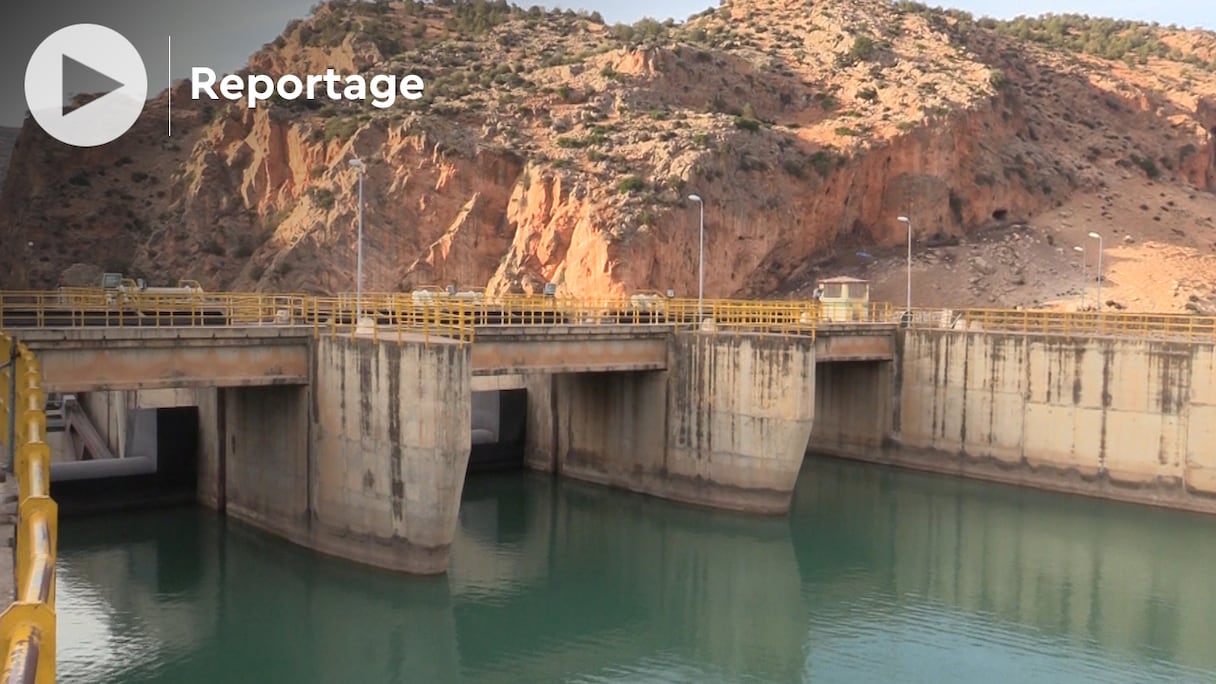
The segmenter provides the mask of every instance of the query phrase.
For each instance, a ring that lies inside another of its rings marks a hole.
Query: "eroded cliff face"
[[[651,289],[696,292],[700,213],[687,194],[705,197],[707,296],[766,295],[798,288],[834,255],[903,244],[907,235],[897,216],[910,215],[917,241],[948,241],[991,226],[1022,223],[1080,193],[1101,192],[1108,170],[1131,171],[1209,191],[1216,188],[1216,78],[1208,71],[1136,66],[1050,53],[945,15],[896,9],[881,1],[806,3],[757,1],[731,3],[676,27],[650,27],[648,36],[622,36],[589,18],[566,13],[499,12],[457,36],[468,14],[460,7],[392,3],[325,6],[251,58],[251,70],[275,74],[338,70],[425,74],[428,97],[385,110],[333,103],[274,102],[258,108],[189,102],[186,84],[176,86],[173,139],[164,138],[157,102],[127,137],[98,150],[67,150],[27,124],[16,147],[0,204],[3,243],[32,247],[0,250],[4,286],[53,287],[75,262],[137,273],[156,283],[195,277],[209,289],[334,292],[354,290],[358,206],[355,156],[364,161],[365,289],[385,291],[448,284],[532,293],[551,281],[576,294],[622,294]]]
[[[1201,130],[1196,136],[1200,140],[1204,139],[1203,131],[1207,132],[1205,144],[1198,146],[1183,147],[1179,156],[1180,167],[1186,181],[1190,184],[1210,192],[1216,192],[1216,137],[1216,97],[1202,97],[1197,100],[1194,118]]]
[[[366,288],[395,291],[405,279],[433,282],[486,283],[510,240],[505,217],[509,198],[524,166],[518,155],[506,150],[476,149],[467,156],[444,152],[431,133],[410,121],[393,127],[376,120],[358,129],[347,142],[326,142],[310,137],[311,129],[266,111],[228,111],[229,118],[209,126],[177,182],[182,188],[172,207],[177,220],[139,250],[135,268],[149,273],[159,262],[177,263],[204,254],[194,271],[214,287],[325,292],[353,289],[358,209],[357,173],[347,162],[355,157],[365,160],[364,205]]]

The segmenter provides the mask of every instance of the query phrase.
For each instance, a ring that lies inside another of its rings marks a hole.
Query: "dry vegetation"
[[[335,64],[347,71],[417,73],[426,79],[426,97],[385,110],[353,104],[277,101],[254,116],[233,105],[176,109],[185,142],[171,151],[153,134],[135,136],[110,159],[32,154],[18,161],[29,181],[10,185],[0,203],[0,219],[34,239],[55,232],[71,236],[27,273],[35,283],[52,283],[74,261],[102,262],[164,281],[189,274],[215,287],[334,290],[349,287],[350,176],[343,161],[355,150],[390,170],[370,177],[373,195],[390,200],[370,228],[381,258],[369,270],[378,287],[390,289],[438,280],[530,291],[553,279],[578,292],[689,288],[690,191],[712,197],[714,295],[803,294],[815,277],[846,271],[874,276],[880,294],[898,300],[898,259],[884,256],[904,239],[896,214],[916,216],[919,290],[933,305],[992,304],[1046,305],[1076,300],[1075,245],[1093,228],[1134,239],[1139,253],[1111,259],[1109,294],[1131,307],[1206,310],[1216,304],[1189,284],[1162,298],[1130,282],[1148,263],[1205,274],[1216,243],[1206,235],[1216,177],[1210,137],[1216,121],[1216,40],[1211,33],[1071,15],[999,22],[909,2],[734,0],[681,21],[607,26],[598,14],[514,7],[500,0],[325,3],[251,57],[251,70],[301,73]],[[58,206],[46,202],[48,188],[68,198]]]

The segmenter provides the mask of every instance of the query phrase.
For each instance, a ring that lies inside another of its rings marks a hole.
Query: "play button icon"
[[[109,28],[94,24],[76,24],[59,30],[47,37],[35,51],[28,64],[25,79],[25,95],[31,115],[47,133],[61,142],[78,147],[94,147],[111,142],[130,129],[142,111],[147,97],[147,73],[139,53],[125,37]],[[90,90],[99,94],[96,98],[74,109],[65,106],[65,82],[88,82]]]
[[[121,82],[114,80],[65,54],[62,57],[62,71],[64,84],[71,83],[89,83],[84,92],[106,94],[117,90],[125,86]],[[63,115],[67,114],[74,108],[65,103],[63,107]]]

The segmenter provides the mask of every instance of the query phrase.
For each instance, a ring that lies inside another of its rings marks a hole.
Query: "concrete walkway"
[[[15,528],[17,507],[18,489],[16,480],[12,475],[0,472],[0,478],[4,478],[0,485],[0,612],[15,600],[15,571],[14,562]]]

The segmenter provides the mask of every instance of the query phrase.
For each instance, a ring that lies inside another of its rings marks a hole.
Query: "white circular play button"
[[[47,133],[61,142],[78,147],[94,147],[111,142],[130,129],[142,112],[147,96],[147,76],[145,66],[137,50],[124,36],[104,26],[93,24],[77,24],[60,29],[45,39],[34,52],[28,64],[25,77],[25,95],[31,115]],[[103,83],[97,98],[71,111],[65,111],[65,71],[87,78],[93,83]]]

